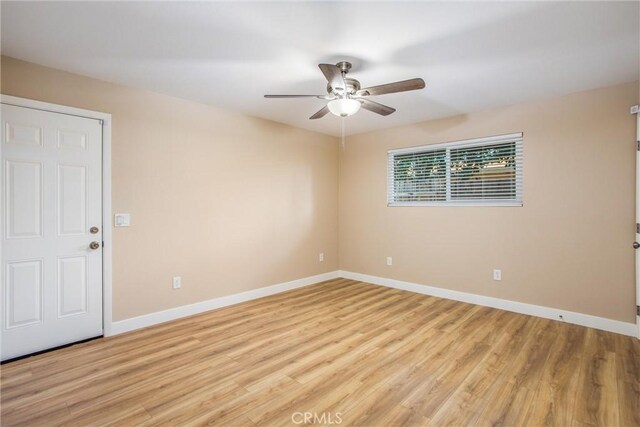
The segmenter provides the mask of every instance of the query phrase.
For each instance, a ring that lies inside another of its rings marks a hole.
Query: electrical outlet
[[[173,289],[177,289],[181,288],[181,277],[179,276],[175,276],[177,277],[173,277],[173,281],[172,283]]]
[[[319,262],[324,262],[324,253],[320,253],[319,256]]]
[[[502,276],[501,270],[495,269],[493,271],[493,280],[497,281],[501,281],[501,274]]]
[[[636,114],[640,112],[640,107],[637,105],[630,107],[630,114]]]
[[[387,257],[386,260],[386,264],[387,266],[391,266],[393,265],[393,261],[392,257]]]

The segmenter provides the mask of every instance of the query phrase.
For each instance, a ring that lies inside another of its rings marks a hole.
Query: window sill
[[[473,206],[478,207],[523,207],[523,201],[448,201],[444,202],[392,202],[387,204],[388,207],[415,207],[432,206],[436,207],[441,206],[465,206],[469,207]]]

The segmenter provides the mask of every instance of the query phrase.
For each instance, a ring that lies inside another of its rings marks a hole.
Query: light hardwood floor
[[[52,426],[57,425],[198,425],[205,424],[251,426],[296,425],[306,411],[342,425],[385,426],[473,425],[640,426],[640,343],[636,339],[568,324],[346,280],[338,279],[107,339],[101,339],[2,365],[2,425]]]

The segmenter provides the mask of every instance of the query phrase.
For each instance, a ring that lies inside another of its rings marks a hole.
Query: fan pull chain
[[[345,146],[345,117],[341,117],[341,139],[342,149],[344,152]]]

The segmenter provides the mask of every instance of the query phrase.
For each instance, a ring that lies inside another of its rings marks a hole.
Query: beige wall
[[[634,238],[635,168],[635,116],[629,115],[629,107],[639,102],[637,82],[567,96],[550,100],[437,120],[349,137],[340,155],[339,207],[340,241],[340,268],[344,270],[574,311],[629,322],[635,322],[634,253],[631,244]],[[517,132],[524,132],[524,207],[386,207],[386,152],[390,149]],[[502,269],[502,282],[492,281],[493,268]],[[385,256],[392,256],[394,266],[385,266]]]
[[[131,212],[133,225],[129,228],[115,228],[113,232],[113,316],[117,320],[335,270],[337,266],[337,142],[335,138],[162,95],[108,83],[2,57],[1,92],[5,94],[105,112],[112,113],[113,212]],[[171,282],[174,275],[182,275],[182,290],[172,290]],[[318,263],[318,252],[325,252],[325,263]]]
[[[627,109],[639,100],[637,82],[529,104],[453,117],[349,137],[340,152],[334,138],[162,95],[117,85],[2,57],[1,93],[113,113],[113,212],[131,212],[133,227],[114,229],[114,320],[122,319],[338,269],[338,251],[341,269],[580,312],[630,322],[634,321],[634,254],[630,246],[634,236],[634,159],[635,121]],[[524,207],[386,207],[386,153],[388,149],[508,133],[524,131]],[[175,291],[170,288],[173,275],[183,276],[183,289]],[[495,283],[491,278],[493,268],[503,269],[503,280]],[[394,266],[386,267],[385,256],[394,256]],[[326,262],[318,264],[317,255],[324,251]]]

